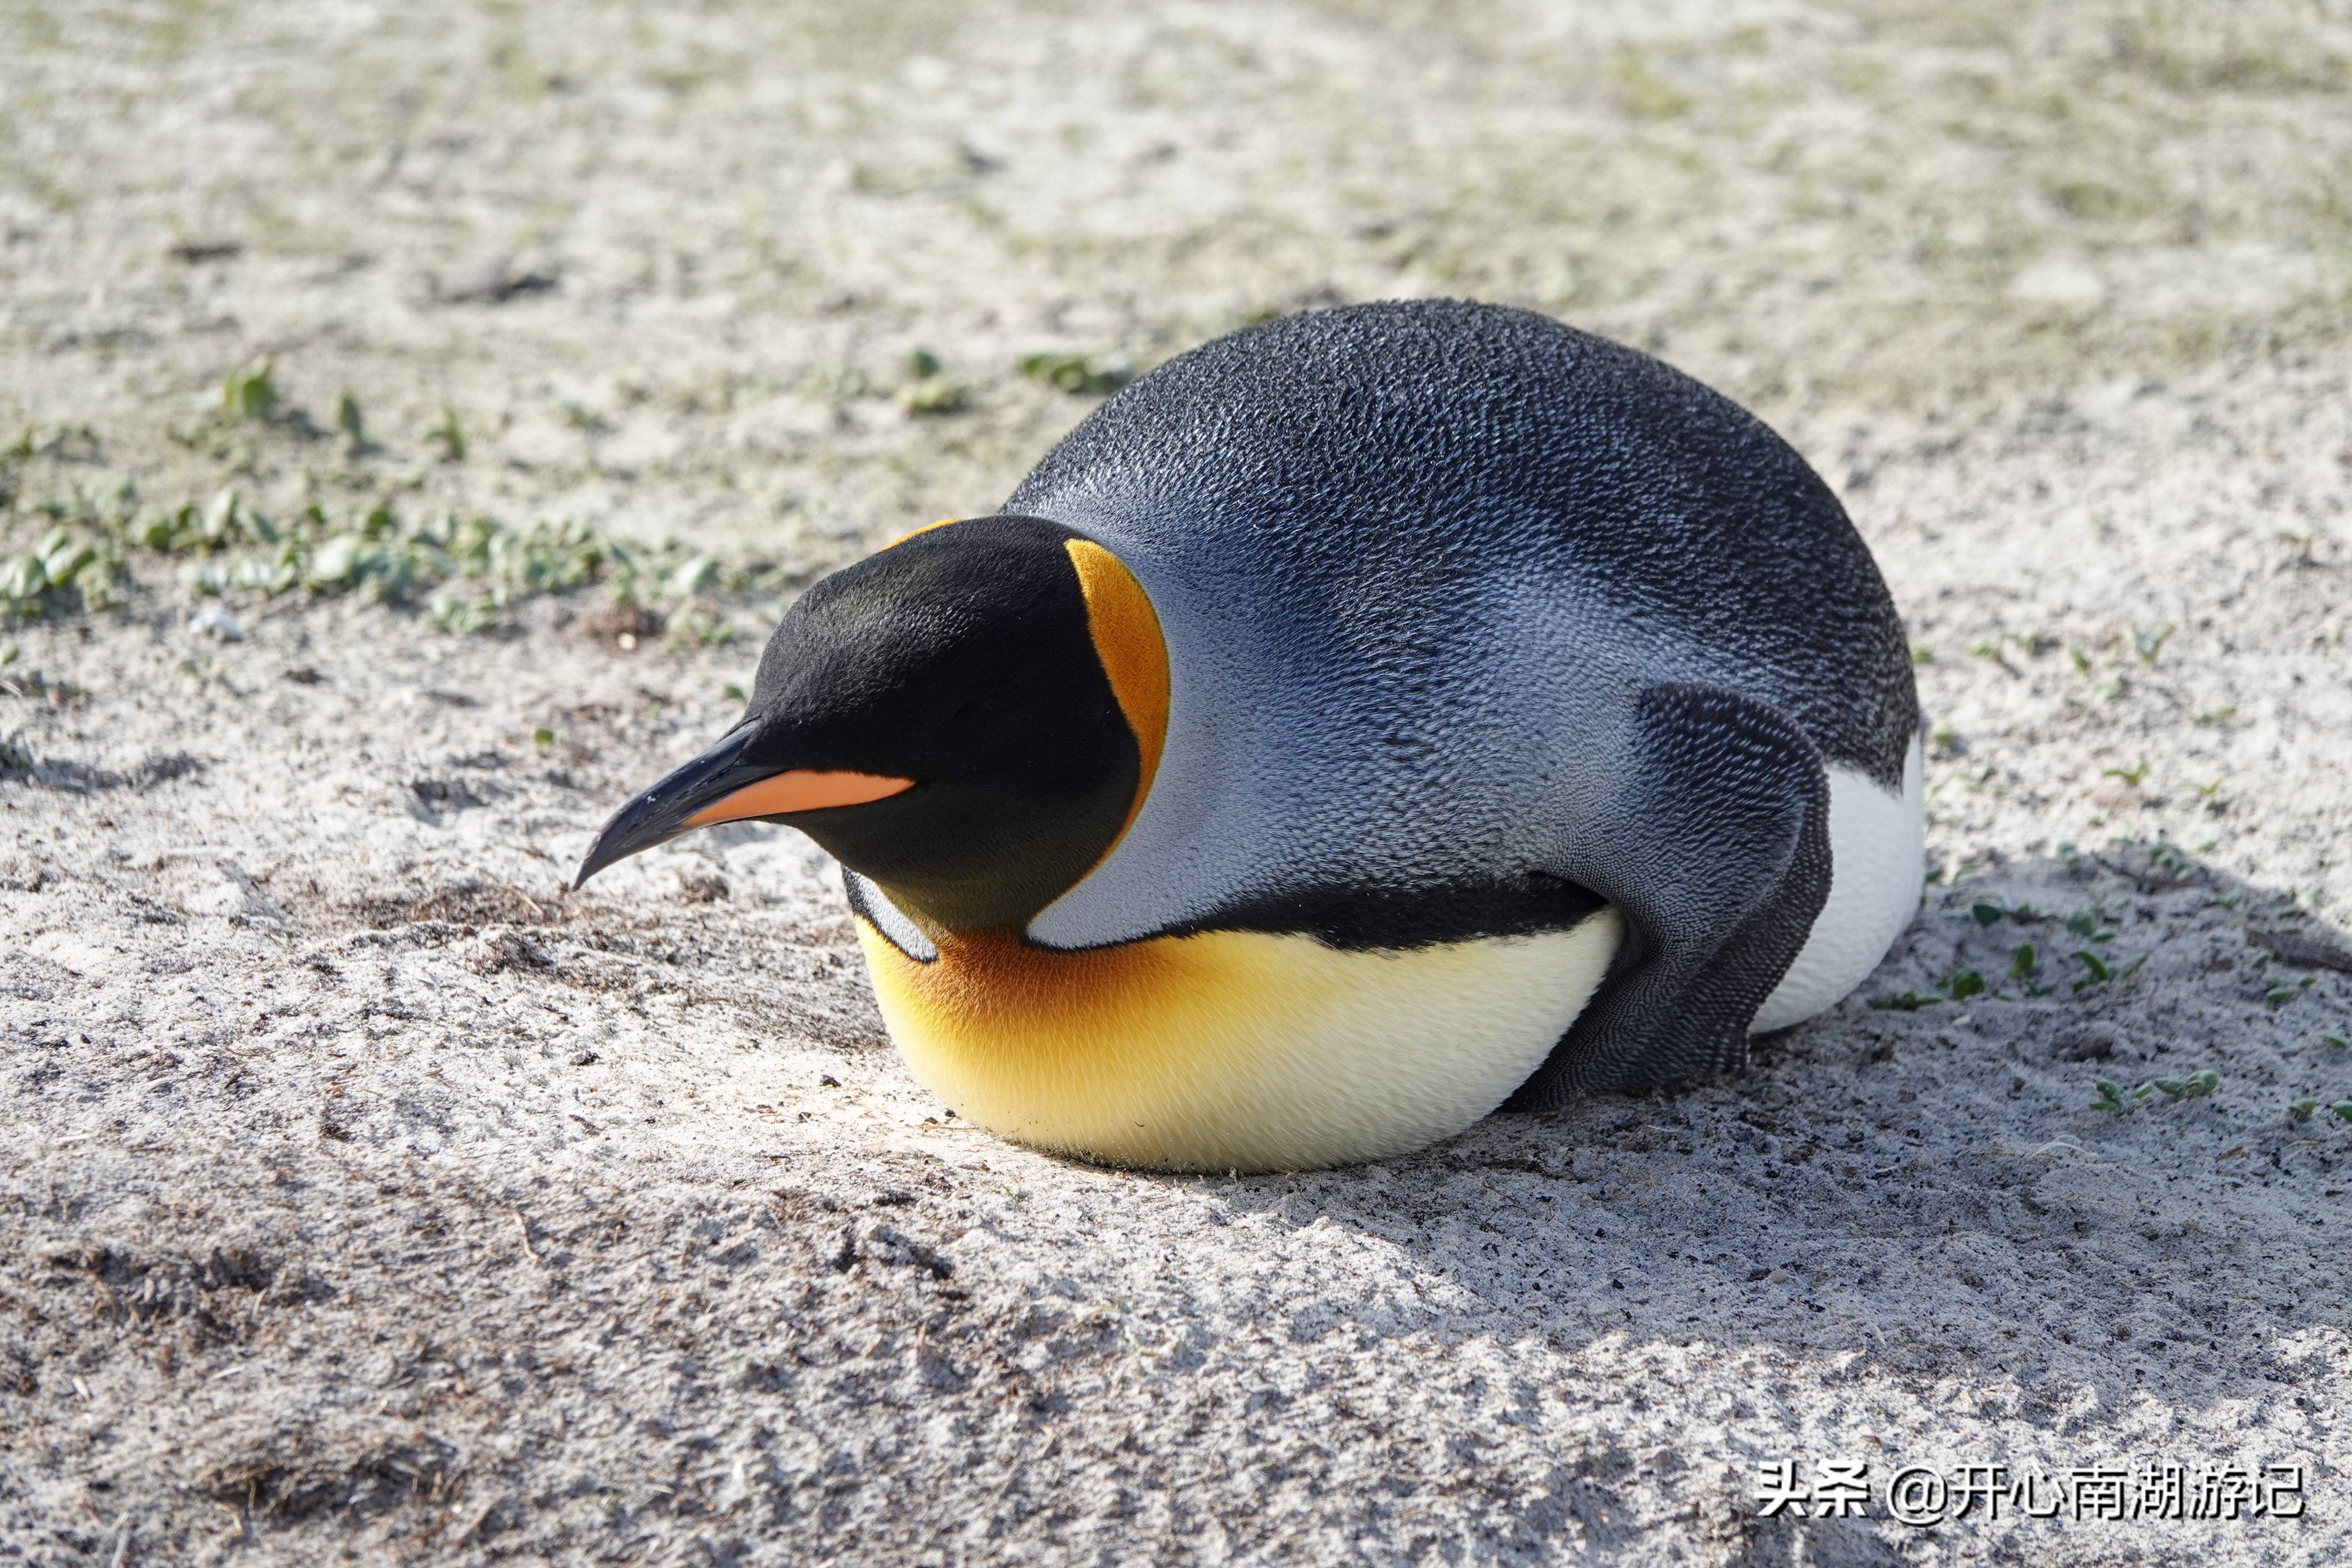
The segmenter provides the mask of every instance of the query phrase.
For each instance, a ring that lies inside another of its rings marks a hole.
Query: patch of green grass
[[[2116,1081],[2102,1079],[2095,1081],[2095,1094],[2088,1108],[2118,1115],[2137,1108],[2153,1094],[2162,1093],[2169,1102],[2177,1104],[2210,1096],[2221,1084],[2221,1076],[2209,1068],[2182,1078],[2165,1077],[2152,1079],[2126,1091]]]
[[[57,505],[76,521],[51,529],[29,548],[0,558],[0,618],[37,615],[67,599],[90,610],[118,601],[137,561],[170,563],[180,584],[195,595],[354,595],[366,600],[421,605],[431,625],[459,634],[499,624],[511,605],[537,595],[600,588],[616,602],[683,605],[671,622],[677,640],[704,644],[725,643],[735,631],[709,595],[719,591],[780,593],[786,585],[775,573],[670,546],[635,546],[572,521],[516,525],[484,514],[403,515],[387,502],[336,512],[316,503],[289,518],[272,518],[232,488],[175,506],[140,505],[129,493],[113,507]]]
[[[1042,353],[1024,356],[1016,364],[1021,374],[1073,395],[1102,395],[1117,390],[1133,379],[1136,373],[1132,363],[1124,357]]]
[[[0,558],[0,621],[38,616],[60,596],[75,595],[85,608],[96,608],[113,600],[122,574],[121,552],[112,541],[92,540],[62,525],[45,533],[31,548]]]

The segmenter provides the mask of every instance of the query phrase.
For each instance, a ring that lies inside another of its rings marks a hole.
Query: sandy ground
[[[2352,21],[2340,4],[1278,5],[962,7],[26,4],[0,10],[0,489],[9,550],[68,520],[239,492],[276,515],[450,508],[584,525],[770,567],[712,605],[739,639],[618,638],[597,590],[528,600],[469,636],[354,596],[230,595],[242,638],[191,626],[185,559],[133,550],[114,606],[60,596],[5,632],[0,681],[0,1559],[46,1564],[266,1562],[2338,1563],[2352,1548],[2352,1340],[2342,1285],[2352,1166],[2352,981],[2340,929],[2352,894]],[[759,826],[709,832],[558,891],[602,817],[726,726],[781,593],[915,521],[987,510],[1091,401],[1019,373],[1025,354],[1144,365],[1268,310],[1433,291],[1522,302],[1648,347],[1755,405],[1822,468],[1874,544],[1912,629],[1935,732],[1926,905],[1880,973],[1832,1016],[1766,1043],[1744,1079],[1485,1124],[1429,1153],[1368,1169],[1235,1180],[1137,1176],[1043,1158],[962,1128],[908,1079],[883,1039],[828,865],[803,840]],[[1977,1463],[2025,1474],[2304,1466],[2303,1518],[1891,1520],[1894,1472]],[[1868,1463],[1862,1518],[1763,1517],[1760,1466]],[[218,418],[222,377],[270,355],[275,418]],[[348,388],[368,442],[321,434]]]

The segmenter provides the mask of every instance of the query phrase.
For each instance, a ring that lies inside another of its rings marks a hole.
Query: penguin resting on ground
[[[1011,1139],[1112,1163],[1173,1169],[1297,1169],[1398,1154],[1456,1132],[1501,1106],[1528,1110],[1742,1067],[1748,1039],[1832,1006],[1870,973],[1920,900],[1922,723],[1906,642],[1885,584],[1835,498],[1790,447],[1734,404],[1648,357],[1519,310],[1431,300],[1341,309],[1273,321],[1186,353],[1110,398],[1055,448],[995,515],[924,528],[808,589],[767,645],[743,721],[618,813],[589,850],[577,879],[697,826],[750,817],[799,827],[839,860],[887,1026],[916,1076],[963,1117]]]

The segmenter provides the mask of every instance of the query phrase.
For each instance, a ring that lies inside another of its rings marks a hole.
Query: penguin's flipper
[[[1748,1025],[1801,950],[1831,890],[1829,800],[1825,766],[1814,746],[1783,710],[1719,689],[1661,683],[1641,692],[1631,739],[1606,804],[1561,850],[1559,873],[1607,898],[1623,912],[1628,934],[1606,980],[1545,1064],[1512,1098],[1512,1110],[1549,1110],[1580,1094],[1628,1091],[1746,1065]]]

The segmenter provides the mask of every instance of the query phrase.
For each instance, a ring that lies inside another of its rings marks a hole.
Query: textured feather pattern
[[[1434,902],[1446,889],[1557,873],[1567,844],[1612,795],[1641,692],[1663,683],[1720,689],[1783,714],[1818,757],[1897,787],[1918,714],[1902,630],[1867,551],[1829,492],[1782,441],[1727,401],[1648,358],[1525,312],[1439,301],[1344,310],[1283,320],[1202,347],[1122,391],[1072,433],[1009,500],[1007,510],[1058,521],[1105,545],[1135,574],[1158,612],[1172,670],[1166,751],[1144,807],[1106,862],[1030,923],[1032,940],[1072,949],[1217,925],[1221,915],[1345,887]]]

